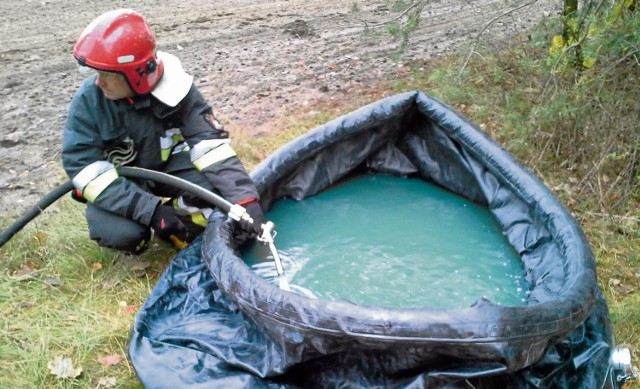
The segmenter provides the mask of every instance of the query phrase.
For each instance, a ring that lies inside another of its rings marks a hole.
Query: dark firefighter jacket
[[[109,100],[95,84],[96,76],[87,78],[76,93],[71,103],[64,131],[62,158],[63,167],[76,186],[95,205],[148,226],[155,208],[161,199],[123,177],[113,177],[116,172],[112,168],[112,178],[96,178],[98,174],[88,173],[97,165],[105,165],[110,151],[133,149],[136,158],[126,165],[161,171],[172,153],[187,152],[191,154],[191,169],[195,165],[227,200],[233,203],[250,198],[258,198],[255,187],[242,164],[229,144],[228,134],[214,117],[211,109],[193,83],[185,97],[174,107],[166,105],[150,94],[135,97],[131,102],[127,99]],[[90,185],[84,185],[93,179],[93,183],[102,181],[98,191],[87,192]],[[199,155],[209,155],[194,161],[194,153],[197,149]],[[82,176],[81,184],[75,182]],[[96,176],[88,179],[87,174]]]

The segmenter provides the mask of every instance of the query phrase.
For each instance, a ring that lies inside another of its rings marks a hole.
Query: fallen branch
[[[608,218],[616,220],[626,220],[631,221],[640,222],[640,217],[631,216],[617,215],[607,213],[597,212],[583,212],[583,214],[591,216],[599,217],[604,218]]]
[[[362,21],[365,25],[365,27],[369,28],[373,28],[382,26],[396,22],[398,20],[404,16],[408,13],[414,8],[421,4],[422,3],[426,4],[428,2],[425,0],[419,0],[410,5],[406,10],[396,17],[390,20],[369,25],[367,21],[362,20]]]
[[[461,76],[469,61],[471,57],[475,52],[475,48],[478,46],[481,35],[495,22],[501,18],[510,14],[525,7],[529,6],[537,2],[537,0],[534,0],[530,2],[519,6],[507,11],[504,13],[496,17],[487,23],[484,27],[477,35],[473,46],[466,58],[464,63],[458,74],[458,79]]]

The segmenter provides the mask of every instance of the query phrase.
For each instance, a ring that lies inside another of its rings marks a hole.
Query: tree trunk
[[[563,36],[565,40],[565,44],[569,42],[571,38],[577,38],[577,23],[578,0],[564,0],[563,15],[564,21]]]
[[[563,31],[563,37],[565,45],[569,46],[580,41],[580,32],[581,28],[578,13],[578,0],[564,0],[563,15],[564,22]],[[572,61],[573,65],[579,69],[582,69],[583,63],[582,49],[579,44],[575,48],[575,56]]]

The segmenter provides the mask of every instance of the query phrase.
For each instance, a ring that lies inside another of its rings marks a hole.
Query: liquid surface
[[[503,235],[493,216],[487,209],[422,180],[379,175],[364,175],[338,184],[313,197],[300,201],[286,199],[276,202],[267,216],[277,227],[276,246],[282,259],[286,276],[295,292],[305,291],[325,300],[346,299],[356,304],[391,307],[423,307],[446,308],[467,307],[483,297],[503,306],[526,305],[526,288],[521,260]],[[273,258],[266,247],[255,243],[243,253],[244,259],[255,272],[277,284]]]

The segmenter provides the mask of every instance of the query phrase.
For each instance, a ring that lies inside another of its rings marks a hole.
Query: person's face
[[[103,92],[108,99],[115,100],[133,96],[134,94],[127,82],[122,74],[110,72],[97,71],[97,77],[95,83]]]

